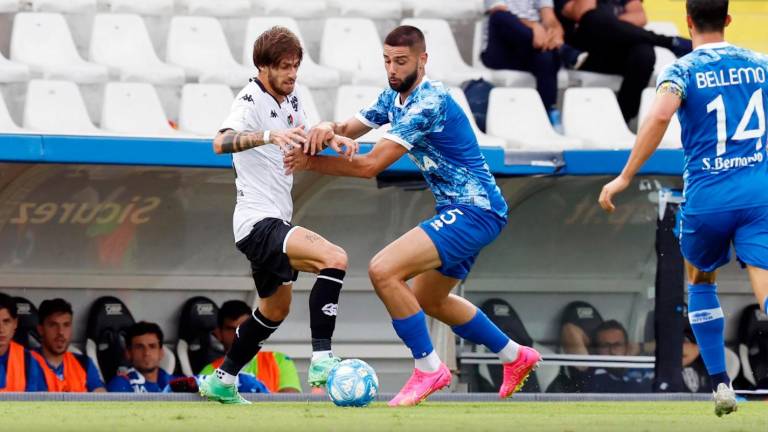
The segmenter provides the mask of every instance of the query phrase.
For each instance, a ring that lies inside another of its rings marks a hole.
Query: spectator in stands
[[[41,347],[40,352],[31,352],[43,370],[48,392],[102,392],[106,391],[99,372],[92,360],[85,355],[68,352],[72,335],[72,328],[73,314],[71,305],[60,297],[52,300],[46,300],[41,303],[39,310],[39,324],[37,328],[41,338]]]
[[[16,302],[8,295],[0,293],[0,392],[46,391],[47,389],[42,369],[29,350],[12,340],[18,323],[17,316]]]
[[[485,45],[480,57],[485,66],[492,69],[510,69],[531,72],[536,78],[538,91],[545,106],[549,113],[550,120],[554,126],[560,127],[560,113],[557,109],[557,76],[561,62],[560,51],[564,54],[562,59],[572,66],[578,63],[579,53],[564,45],[564,31],[554,12],[552,0],[485,0],[486,12],[489,16],[485,28]]]
[[[643,393],[652,391],[653,377],[653,370],[648,370],[613,368],[596,368],[591,370],[590,377],[584,385],[584,392],[591,393]],[[618,356],[626,356],[630,354],[630,346],[627,333],[622,324],[615,320],[608,320],[601,324],[595,332],[595,349],[597,355]]]
[[[556,0],[556,8],[564,25],[566,42],[573,46],[590,54],[580,69],[601,73],[622,75],[623,81],[617,97],[624,118],[627,122],[638,114],[642,90],[647,87],[654,70],[655,58],[654,46],[667,48],[680,57],[692,51],[692,44],[689,39],[661,35],[642,29],[648,23],[641,0]]]
[[[239,383],[238,388],[240,392],[262,392],[253,384],[265,385],[269,392],[294,393],[302,391],[296,366],[291,358],[282,353],[265,351],[262,350],[243,368],[238,376]],[[217,317],[217,327],[213,332],[225,348],[228,352],[234,341],[236,328],[250,316],[252,310],[244,301],[232,300],[222,304]],[[199,374],[203,375],[211,375],[223,361],[225,357],[221,357],[205,367]],[[255,376],[257,380],[252,379]]]
[[[163,357],[163,332],[157,324],[141,321],[128,328],[126,332],[127,357],[132,367],[125,371],[119,372],[108,384],[106,389],[110,392],[135,392],[139,393],[152,392],[171,392],[170,383],[175,378],[160,367],[160,363]]]

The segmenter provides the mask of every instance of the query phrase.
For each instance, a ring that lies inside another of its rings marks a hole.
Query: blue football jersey
[[[495,213],[506,219],[508,207],[485,160],[469,121],[461,108],[450,95],[442,83],[424,78],[421,84],[413,91],[403,105],[400,101],[399,94],[391,89],[384,90],[372,105],[362,110],[356,117],[369,127],[375,128],[391,122],[391,128],[384,138],[398,143],[406,148],[411,159],[418,166],[435,197],[438,207],[451,204],[472,205]]]
[[[669,67],[658,77],[658,87],[670,86],[680,93],[682,101],[678,114],[682,129],[682,138],[685,158],[684,181],[684,209],[688,214],[707,213],[768,205],[768,194],[764,193],[768,185],[768,166],[766,162],[766,102],[768,66],[768,57],[724,42],[702,45]]]

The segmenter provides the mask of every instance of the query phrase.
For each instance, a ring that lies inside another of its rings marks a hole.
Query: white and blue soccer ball
[[[369,405],[376,397],[378,391],[379,383],[378,378],[373,368],[365,362],[358,359],[348,359],[342,361],[331,369],[329,373],[326,385],[328,395],[335,405],[345,407],[363,407]]]

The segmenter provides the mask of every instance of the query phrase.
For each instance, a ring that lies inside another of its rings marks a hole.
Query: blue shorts
[[[469,273],[481,249],[492,242],[496,238],[507,223],[506,219],[501,217],[490,211],[484,210],[478,207],[461,205],[446,205],[438,208],[436,216],[423,222],[419,225],[427,234],[435,245],[441,260],[441,265],[437,270],[445,276],[461,280],[465,279]]]
[[[732,243],[739,260],[748,265],[768,270],[768,206],[762,206],[712,213],[689,215],[685,214],[684,208],[678,213],[675,233],[678,237],[682,254],[687,261],[703,272],[711,272],[728,263],[731,258],[730,251]]]

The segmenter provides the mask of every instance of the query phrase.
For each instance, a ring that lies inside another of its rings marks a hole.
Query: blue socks
[[[474,343],[486,346],[492,353],[498,353],[509,343],[510,338],[499,329],[481,310],[477,309],[475,316],[468,322],[464,324],[452,327],[453,332],[464,339]]]
[[[700,352],[712,381],[713,391],[720,383],[731,384],[726,372],[724,344],[724,330],[725,322],[723,312],[720,306],[716,291],[717,286],[713,284],[690,284],[689,288],[688,317],[700,349]]]
[[[425,357],[434,351],[434,349],[429,334],[426,322],[426,316],[421,309],[419,312],[409,317],[402,319],[393,319],[392,324],[397,334],[411,351],[414,359],[420,359]]]

